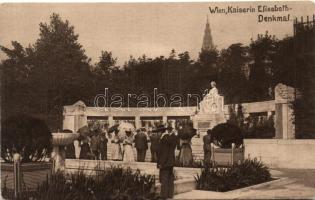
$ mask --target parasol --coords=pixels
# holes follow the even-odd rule
[[[125,140],[126,132],[127,131],[134,132],[135,130],[135,128],[133,124],[126,122],[122,122],[119,124],[117,124],[109,128],[108,134],[109,133],[111,133],[115,131],[118,131],[118,137],[120,141],[121,139],[121,142],[124,138]]]
[[[119,124],[115,124],[117,125],[112,126],[108,129],[108,133],[111,133],[117,130],[118,130],[118,128]]]
[[[118,134],[118,138],[121,140],[123,140],[124,139],[126,135],[126,131],[134,132],[135,130],[135,128],[133,124],[127,122],[123,122],[119,124],[118,129],[119,130]]]
[[[184,125],[178,132],[178,137],[181,139],[189,139],[193,137],[195,135],[196,135],[197,130],[192,127],[188,125]]]

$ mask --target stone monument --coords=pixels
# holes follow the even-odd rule
[[[209,92],[205,95],[203,99],[199,104],[199,108],[195,118],[196,119],[196,123],[199,134],[202,135],[206,134],[206,133],[208,129],[212,129],[217,124],[226,122],[225,116],[224,113],[224,97],[220,95],[219,95],[217,87],[216,89],[216,84],[213,80],[211,83],[211,87],[212,87]]]

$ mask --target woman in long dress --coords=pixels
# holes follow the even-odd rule
[[[191,144],[191,139],[180,139],[180,146],[179,161],[182,167],[188,167],[192,165],[193,161],[192,151]]]
[[[179,161],[180,165],[184,167],[188,167],[192,165],[193,163],[193,158],[191,144],[191,140],[194,135],[196,135],[196,129],[193,128],[191,124],[187,124],[189,125],[186,125],[179,131],[180,145]]]
[[[116,130],[113,138],[111,141],[112,145],[112,160],[119,161],[121,161],[123,157],[121,147],[119,138],[118,134],[118,130],[117,132]]]
[[[124,140],[123,143],[124,150],[123,155],[123,161],[128,162],[133,162],[135,161],[133,149],[133,145],[132,147],[134,140],[133,136],[131,132],[132,131],[126,131],[126,135]]]

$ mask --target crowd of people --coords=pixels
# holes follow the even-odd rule
[[[148,149],[151,154],[151,162],[157,162],[158,158],[158,153],[160,146],[161,137],[165,131],[169,131],[176,136],[176,148],[179,152],[177,158],[181,166],[188,166],[193,163],[193,158],[191,146],[191,139],[196,133],[196,129],[194,129],[192,123],[186,120],[185,122],[178,125],[174,128],[171,126],[165,126],[161,124],[154,127],[150,127],[147,129],[143,127],[136,130],[125,130],[125,134],[121,136],[118,126],[114,129],[97,126],[87,126],[80,129],[85,133],[80,136],[79,140],[74,143],[74,145],[70,145],[66,147],[66,157],[69,158],[92,159],[97,160],[106,160],[108,159],[107,155],[110,155],[112,161],[124,161],[131,162],[135,161],[140,162],[145,162]],[[75,145],[79,150],[79,155],[75,156]],[[111,152],[107,152],[109,143],[111,143]],[[136,155],[133,153],[136,152]]]

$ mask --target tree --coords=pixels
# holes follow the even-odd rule
[[[246,101],[247,91],[247,86],[248,82],[245,74],[244,69],[249,59],[248,56],[248,47],[244,46],[240,43],[236,43],[229,46],[229,48],[222,50],[219,60],[219,67],[220,69],[218,82],[221,87],[222,92],[224,95],[227,103],[237,103]]]
[[[252,66],[251,64],[249,80],[250,84],[250,100],[253,101],[272,99],[274,95],[273,92],[273,78],[275,71],[275,64],[274,62],[276,54],[278,50],[278,41],[275,37],[268,34],[268,30],[264,35],[258,35],[258,38],[254,41],[251,42],[250,47],[250,53],[253,59],[254,63]]]
[[[100,58],[99,56],[99,61],[96,65],[95,69],[96,73],[107,76],[109,75],[112,69],[112,67],[114,67],[117,61],[117,58],[115,58],[112,56],[112,52],[104,51],[102,51],[101,54]]]
[[[35,115],[45,119],[54,129],[61,128],[62,114],[62,110],[64,105],[72,104],[79,99],[87,101],[92,89],[91,85],[90,60],[85,54],[84,50],[78,41],[78,35],[74,33],[74,27],[70,25],[68,21],[63,21],[58,14],[52,14],[50,18],[50,24],[40,23],[40,34],[35,44],[27,48],[23,48],[18,42],[12,42],[13,49],[9,49],[1,46],[1,50],[7,54],[8,59],[4,60],[2,70],[6,78],[4,79],[5,108],[10,108],[14,107],[19,114],[24,113]],[[5,114],[13,113],[15,111],[9,111]],[[18,96],[12,99],[12,94]],[[10,97],[10,102],[7,98]]]
[[[0,50],[1,50],[6,54],[7,58],[2,62],[1,67],[1,71],[2,75],[1,80],[2,93],[1,98],[2,106],[1,113],[3,118],[11,117],[10,116],[20,112],[27,113],[31,111],[32,106],[30,106],[32,99],[29,95],[31,92],[29,83],[31,72],[33,68],[33,50],[31,47],[25,48],[19,43],[16,41],[12,41],[12,49],[2,46],[0,46]]]
[[[216,68],[216,63],[218,59],[219,55],[218,51],[215,49],[211,49],[213,50],[202,50],[199,54],[199,56],[198,60],[201,64],[201,65],[214,68],[215,66]]]
[[[292,86],[295,86],[296,77],[297,73],[296,66],[296,55],[295,57],[293,38],[291,37],[287,37],[279,41],[279,47],[276,53],[274,61],[274,72],[273,85],[278,85],[276,84],[281,83]]]
[[[293,40],[293,47],[294,60],[291,64],[294,66],[294,70],[292,70],[294,74],[294,85],[298,90],[302,97],[296,99],[293,106],[294,110],[296,130],[296,138],[315,138],[315,93],[314,86],[315,88],[315,67],[315,46],[314,48],[315,40],[315,28],[312,23],[308,24],[299,23],[295,25],[295,34]]]
[[[85,52],[78,40],[78,35],[74,33],[74,27],[70,25],[67,20],[63,21],[58,14],[53,14],[51,15],[49,24],[45,23],[40,23],[40,36],[34,46],[36,58],[35,68],[33,74],[34,85],[43,85],[38,91],[44,100],[45,101],[40,102],[46,104],[46,112],[50,119],[56,118],[57,115],[62,116],[62,110],[64,105],[72,104],[79,99],[84,100],[91,88],[90,75],[90,60],[85,54]],[[57,123],[60,127],[61,123],[60,116]]]
[[[192,63],[192,59],[191,61],[189,53],[190,52],[186,51],[185,52],[178,54],[179,59],[179,63],[184,66],[186,66]]]
[[[175,49],[172,49],[169,55],[169,59],[175,59],[176,57],[176,53]]]
[[[28,58],[29,58],[31,51],[31,49],[25,49],[21,44],[16,41],[12,41],[11,43],[14,49],[10,49],[0,45],[0,49],[7,55],[8,59],[6,59],[3,63],[3,69],[5,74],[5,78],[14,78],[18,82],[22,83],[26,81],[30,73],[31,67],[32,69],[32,64],[30,63]]]

